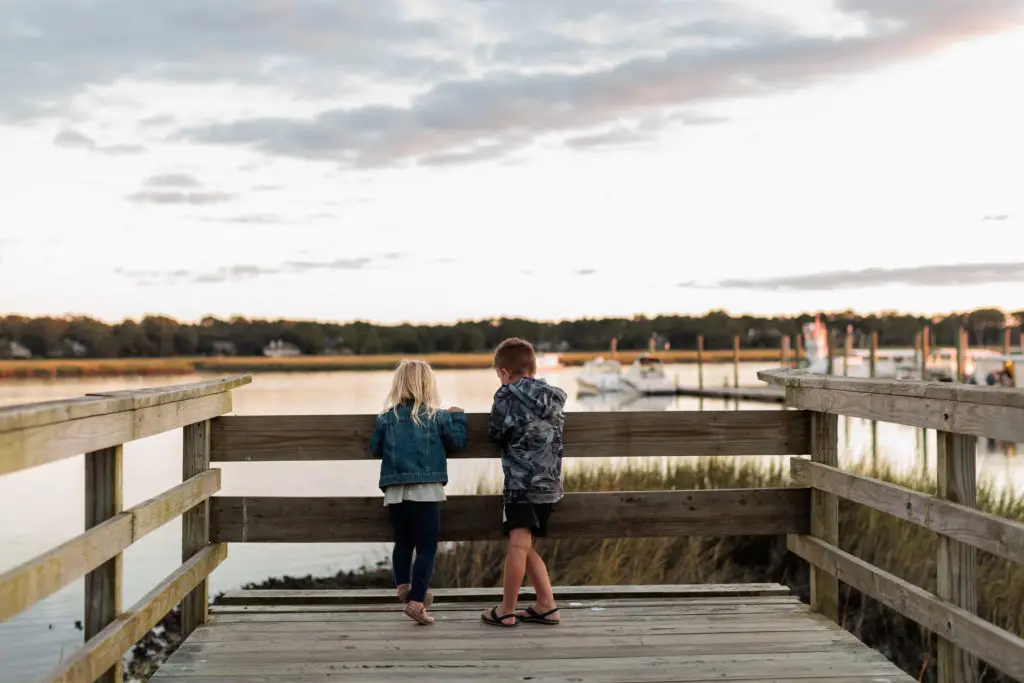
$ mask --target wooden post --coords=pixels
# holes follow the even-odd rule
[[[843,357],[843,375],[848,377],[848,368],[849,358],[852,354],[852,325],[847,324],[846,333],[844,338]]]
[[[739,388],[739,368],[740,346],[740,339],[739,335],[734,335],[733,342],[733,353],[734,387]]]
[[[122,512],[122,476],[123,446],[119,445],[85,454],[85,526],[87,530]],[[85,576],[84,637],[87,641],[95,636],[119,616],[121,608],[122,556],[119,552],[115,557],[109,560]],[[97,683],[121,683],[124,677],[120,661],[97,679]]]
[[[801,358],[804,354],[803,353],[803,340],[802,333],[796,334],[796,347],[794,363],[794,368],[799,368],[801,363]]]
[[[704,348],[704,339],[703,335],[698,335],[697,340],[697,354],[698,376],[698,389],[703,393],[704,385],[703,360]]]
[[[938,431],[937,471],[938,497],[971,507],[977,507],[975,461],[976,437]],[[976,552],[974,547],[939,534],[937,566],[937,596],[973,614],[977,613]],[[977,683],[979,679],[976,658],[940,637],[938,641],[937,671],[939,683]]]
[[[878,331],[874,330],[871,335],[869,365],[870,377],[875,379],[877,372],[877,359],[879,339]],[[872,462],[874,466],[877,466],[878,447],[877,439],[878,435],[876,420],[871,420],[871,440]]]
[[[210,469],[210,420],[201,422],[183,427],[183,481]],[[185,513],[182,518],[182,562],[186,561],[203,549],[209,542],[209,501],[204,501]],[[198,626],[208,621],[208,579],[204,580],[186,596],[181,603],[181,623],[182,639],[187,638]]]
[[[921,379],[927,381],[930,377],[928,370],[928,363],[930,352],[930,328],[926,326],[921,330]]]
[[[1003,347],[1002,351],[1003,355],[1009,355],[1010,353],[1012,341],[1012,329],[1008,326],[1004,328],[1004,332]]]
[[[827,375],[834,375],[835,348],[837,335],[835,328],[830,328],[828,332],[827,371]]]
[[[782,367],[788,367],[790,362],[790,358],[791,340],[790,336],[786,335],[781,338],[781,363]]]
[[[967,382],[966,371],[966,363],[968,348],[968,334],[966,328],[960,327],[958,333],[958,338],[956,358],[956,375],[955,382]]]
[[[837,415],[828,413],[814,412],[811,416],[811,461],[838,468],[838,430]],[[838,500],[836,496],[814,488],[811,494],[811,535],[833,546],[838,546]],[[812,566],[810,578],[810,607],[835,622],[839,622],[838,578],[824,570]]]

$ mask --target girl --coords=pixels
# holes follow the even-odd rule
[[[433,599],[427,589],[433,571],[440,526],[440,502],[445,500],[444,486],[447,482],[447,453],[464,448],[468,441],[466,417],[461,408],[453,407],[441,412],[435,376],[428,363],[418,360],[402,360],[397,368],[382,413],[377,417],[375,430],[370,440],[370,448],[374,455],[382,460],[379,482],[394,531],[393,572],[399,600],[406,603],[405,614],[424,626],[435,621],[426,611]],[[413,565],[413,549],[417,557]]]

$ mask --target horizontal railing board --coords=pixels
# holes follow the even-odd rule
[[[811,373],[805,371],[779,368],[759,371],[758,378],[768,383],[793,388],[834,390],[918,399],[930,399],[942,402],[968,403],[1024,409],[1024,393],[1020,389],[982,386],[970,384],[902,379],[859,378]]]
[[[809,415],[799,411],[763,410],[759,411],[688,411],[567,413],[564,436],[565,457],[768,455],[807,454]],[[368,446],[375,422],[375,415],[270,415],[266,416],[225,416],[213,421],[211,432],[211,461],[254,461],[347,460],[372,458]],[[488,413],[468,414],[470,447],[452,457],[491,458],[500,456],[498,449],[487,438]]]
[[[18,614],[93,570],[120,553],[147,534],[174,519],[220,490],[221,482],[220,469],[213,469],[191,478],[161,494],[124,511],[47,552],[29,560],[0,574],[0,623]]]
[[[791,470],[794,481],[801,485],[823,490],[883,512],[999,556],[1024,564],[1024,524],[904,487],[801,459],[791,459]]]
[[[549,536],[556,538],[587,538],[743,535],[771,535],[808,532],[811,507],[809,489],[789,488],[723,489],[644,492],[570,493],[559,502],[550,519]],[[211,539],[220,542],[382,542],[394,540],[382,497],[313,498],[309,497],[215,497],[211,499]],[[442,509],[441,541],[501,540],[502,497],[495,495],[450,496]]]
[[[840,549],[809,536],[789,536],[788,549],[815,566],[836,576],[843,582],[894,610],[948,641],[970,652],[1014,678],[1024,681],[1024,640],[1001,628],[963,609],[949,603],[921,588],[882,570]]]
[[[47,683],[91,683],[122,658],[123,654],[133,647],[147,632],[180,602],[183,597],[223,562],[227,555],[227,547],[222,544],[215,544],[206,547],[171,573],[159,585],[122,613],[110,624],[82,646],[74,651],[40,681]]]
[[[0,475],[9,473],[140,439],[218,416],[231,411],[231,393],[223,392],[170,403],[36,426],[20,429],[0,435]]]
[[[1024,411],[1020,408],[986,404],[829,389],[786,387],[786,404],[794,408],[939,430],[954,433],[993,438],[1014,442],[1024,441]]]
[[[180,385],[91,394],[81,397],[29,404],[0,407],[0,434],[20,429],[35,427],[177,402],[225,392],[251,383],[251,376],[236,376]]]
[[[747,584],[690,584],[598,586],[560,586],[552,588],[561,601],[584,599],[665,598],[757,596],[788,596],[792,593],[788,587],[775,583],[751,583]],[[217,600],[220,605],[254,605],[289,604],[296,605],[329,604],[347,605],[395,603],[395,591],[379,589],[330,589],[310,590],[250,589],[228,591]],[[431,590],[436,600],[447,602],[472,602],[502,597],[501,587],[483,588],[440,588]],[[535,594],[532,588],[525,587],[520,592],[520,600]]]

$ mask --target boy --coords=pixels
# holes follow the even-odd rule
[[[554,505],[563,495],[561,476],[565,392],[536,378],[536,355],[530,342],[511,337],[499,344],[494,357],[494,367],[502,385],[495,394],[489,424],[489,437],[501,445],[504,480],[503,525],[509,544],[505,562],[503,600],[500,606],[487,610],[481,615],[484,622],[495,626],[514,627],[521,622],[555,625],[559,623],[559,615],[545,564],[533,546],[534,538],[546,536],[548,519]],[[517,598],[526,574],[537,593],[537,604],[517,612]]]

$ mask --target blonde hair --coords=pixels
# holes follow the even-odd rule
[[[412,402],[412,419],[417,425],[422,424],[420,417],[421,408],[425,411],[428,419],[432,419],[441,406],[434,372],[427,362],[420,360],[402,360],[397,367],[393,377],[391,388],[385,400],[383,413],[392,410],[397,414],[398,405],[405,402]]]

